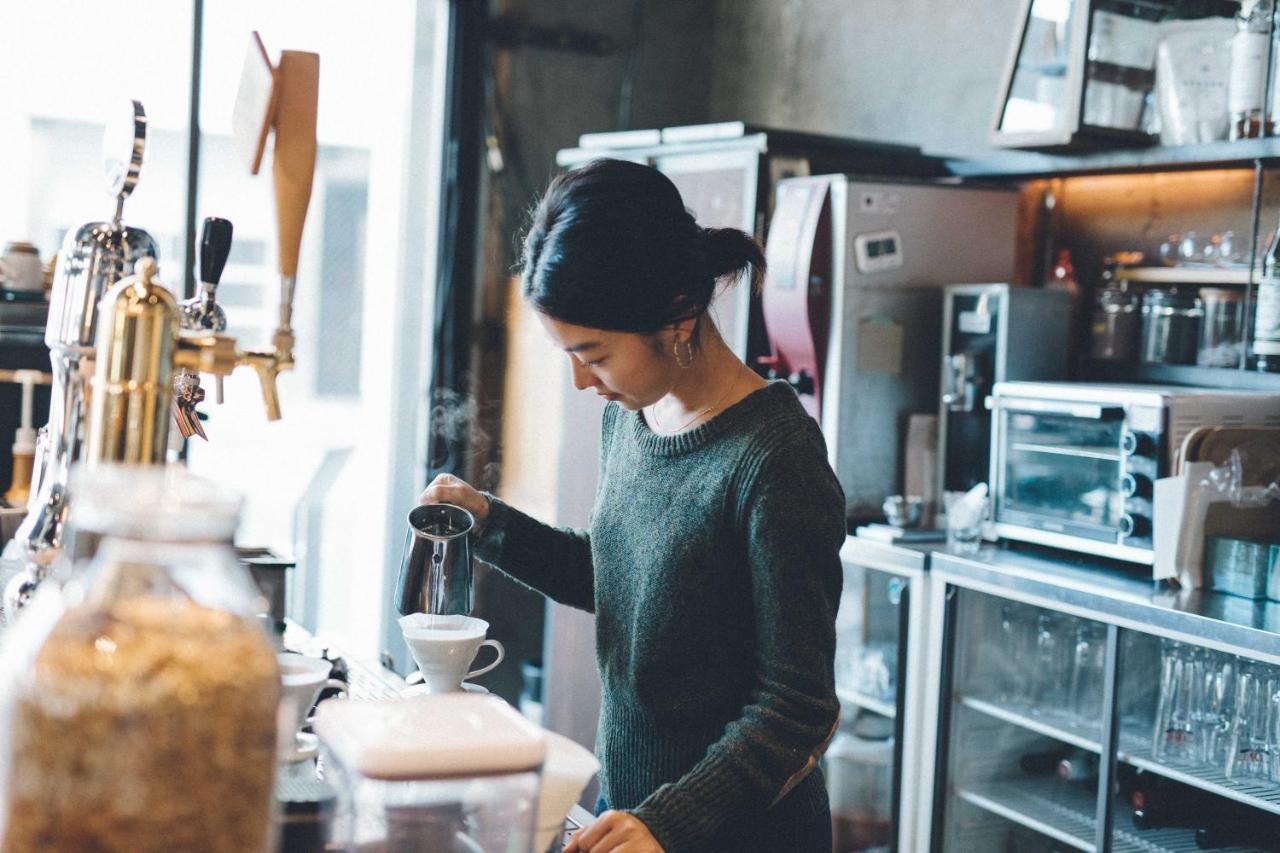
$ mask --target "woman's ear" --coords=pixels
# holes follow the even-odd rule
[[[698,321],[698,317],[692,317],[672,324],[671,328],[676,340],[683,342],[692,340]]]

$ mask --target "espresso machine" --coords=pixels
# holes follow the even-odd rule
[[[181,304],[157,278],[156,248],[149,235],[121,224],[122,203],[136,184],[145,147],[146,113],[134,101],[127,160],[114,160],[107,154],[108,175],[117,198],[117,214],[111,223],[90,223],[69,236],[58,260],[46,338],[55,370],[50,422],[39,443],[28,515],[3,554],[5,563],[19,567],[4,588],[4,611],[11,614],[27,602],[61,552],[70,504],[68,480],[72,465],[110,463],[163,464],[168,450],[171,418],[185,437],[202,434],[194,406],[204,398],[198,375],[225,376],[241,365],[259,374],[268,420],[280,419],[277,374],[293,368],[292,308],[300,241],[315,169],[319,59],[316,54],[285,50],[269,75],[269,109],[261,114],[261,138],[275,131],[273,166],[279,238],[281,294],[278,322],[271,349],[239,349],[236,340],[222,333],[226,322],[213,294],[230,245],[230,223],[206,222],[201,272],[202,294]],[[108,147],[119,134],[108,128]]]
[[[146,144],[146,116],[142,104],[133,100],[122,124],[108,126],[104,139],[104,164],[109,189],[116,202],[112,220],[89,222],[68,234],[57,259],[45,335],[50,354],[53,379],[49,420],[38,436],[26,516],[4,551],[4,560],[21,568],[5,587],[3,608],[8,613],[24,602],[47,572],[60,550],[70,505],[68,482],[71,466],[82,457],[83,426],[88,406],[100,298],[141,259],[156,260],[156,243],[147,232],[123,223],[124,203],[137,185]]]
[[[768,265],[762,302],[772,356],[766,362],[772,376],[789,380],[803,406],[821,424],[832,466],[845,492],[847,520],[853,523],[880,519],[885,498],[901,493],[903,450],[910,416],[936,410],[943,286],[951,282],[1009,280],[1013,275],[1018,199],[1015,191],[923,180],[864,179],[856,176],[830,175],[786,179],[779,183],[767,248]]]
[[[1015,380],[1044,380],[1066,378],[1069,362],[1069,326],[1072,314],[1072,298],[1066,291],[1015,287],[1005,283],[953,285],[945,289],[943,318],[944,329],[938,431],[938,484],[943,493],[965,492],[978,483],[988,481],[992,416],[986,402],[996,382]]]

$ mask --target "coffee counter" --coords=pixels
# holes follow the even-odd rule
[[[970,556],[952,553],[941,543],[901,546],[849,537],[842,549],[846,586],[840,622],[838,661],[857,661],[859,645],[888,639],[883,626],[890,625],[899,645],[894,695],[877,703],[843,702],[846,717],[867,710],[894,717],[901,746],[895,753],[894,817],[899,850],[952,849],[962,828],[980,826],[994,833],[987,841],[1028,830],[1080,849],[1192,849],[1194,830],[1167,831],[1167,840],[1132,828],[1123,804],[1111,797],[1084,795],[1074,807],[1045,786],[1042,799],[1023,797],[1034,781],[1018,774],[1018,750],[1050,749],[1061,743],[1105,758],[1096,791],[1110,790],[1117,763],[1175,781],[1211,797],[1242,803],[1262,814],[1280,815],[1280,782],[1227,778],[1219,767],[1159,759],[1152,744],[1156,697],[1163,681],[1161,658],[1181,648],[1205,660],[1216,652],[1246,668],[1252,662],[1280,666],[1280,603],[1244,599],[1207,590],[1180,590],[1152,581],[1144,569],[1032,548],[986,545]],[[1064,706],[1035,707],[1036,698],[1074,680],[1045,666],[1042,650],[1017,645],[1028,629],[1073,648],[1090,648],[1094,696],[1084,716],[1068,714]],[[879,619],[880,635],[875,635],[875,611],[897,611]],[[880,591],[895,586],[887,609]]]

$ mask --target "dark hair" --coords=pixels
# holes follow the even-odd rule
[[[598,159],[554,179],[537,206],[523,243],[523,295],[536,310],[563,322],[594,328],[650,334],[679,321],[699,317],[707,310],[719,283],[734,284],[750,267],[753,288],[758,288],[766,264],[762,250],[753,238],[739,229],[701,228],[686,209],[677,188],[668,177],[653,167],[614,159]]]

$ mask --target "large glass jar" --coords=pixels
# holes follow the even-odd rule
[[[1141,297],[1138,293],[1128,290],[1126,282],[1121,281],[1101,290],[1097,296],[1091,319],[1091,337],[1090,354],[1093,359],[1124,362],[1133,361],[1136,356],[1141,333],[1141,319],[1140,315]]]
[[[1203,313],[1202,303],[1195,293],[1172,288],[1168,290],[1152,290],[1147,292],[1142,309],[1143,323],[1141,349],[1141,361],[1148,364],[1195,364],[1200,346],[1200,330]]]
[[[279,680],[274,650],[254,615],[257,593],[230,546],[240,502],[220,488],[174,467],[101,466],[76,473],[75,553],[95,552],[86,565],[76,566],[62,591],[47,583],[11,629],[3,655],[4,672],[0,700],[0,852],[38,851],[209,851],[269,851]]]

